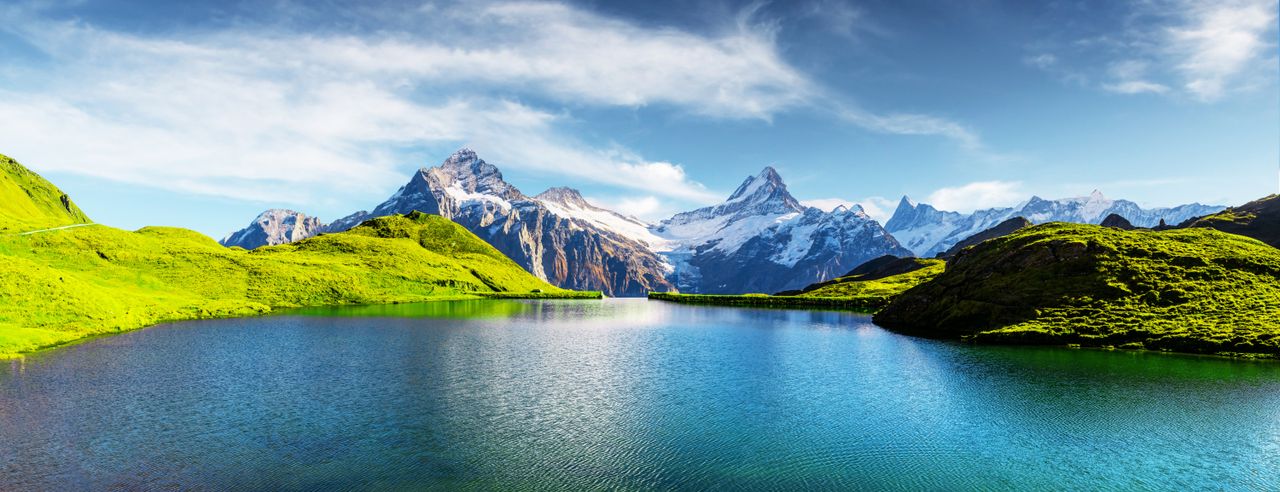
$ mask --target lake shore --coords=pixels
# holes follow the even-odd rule
[[[488,293],[395,299],[380,303],[323,304],[273,307],[252,303],[239,304],[235,307],[215,306],[192,307],[168,313],[145,316],[134,313],[126,318],[103,320],[91,320],[102,326],[114,327],[88,331],[55,331],[30,328],[20,328],[16,330],[41,331],[46,339],[30,348],[11,352],[0,352],[0,360],[19,359],[32,354],[52,350],[98,338],[136,331],[163,324],[184,321],[256,317],[269,315],[282,310],[311,307],[341,307],[387,305],[473,300],[514,300],[527,299],[534,300],[575,299],[584,300],[603,299],[603,293],[596,291],[565,291],[561,292],[538,292],[518,293],[514,292]]]

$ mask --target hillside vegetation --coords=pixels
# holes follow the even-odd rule
[[[874,317],[877,324],[908,333],[933,337],[970,339],[989,342],[1071,344],[1171,350],[1234,355],[1279,356],[1280,348],[1280,250],[1248,237],[1199,228],[1162,231],[1137,230],[1132,231],[1089,225],[1053,223],[1036,226],[962,250],[939,276],[898,296]]]
[[[904,258],[903,260],[915,262],[919,267],[906,272],[885,277],[852,275],[825,282],[813,289],[797,295],[801,297],[837,297],[859,299],[864,299],[877,306],[887,303],[889,299],[915,286],[932,279],[943,272],[946,266],[945,261],[936,259]]]
[[[1270,196],[1213,214],[1190,220],[1180,225],[1181,228],[1209,228],[1254,238],[1276,247],[1280,247],[1280,195],[1270,195]]]
[[[225,248],[200,233],[178,228],[148,227],[132,232],[98,225],[20,235],[11,233],[0,235],[0,358],[95,335],[116,332],[173,320],[258,314],[282,307],[404,302],[496,296],[507,297],[599,297],[599,293],[581,293],[562,290],[534,277],[469,231],[443,217],[416,212],[370,220],[348,232],[319,236],[291,244],[255,249]],[[56,210],[39,210],[34,219],[13,214],[30,212],[28,204],[0,209],[4,223],[47,226],[77,219],[78,208],[59,219]],[[57,189],[28,171],[38,189],[25,196],[46,197]],[[47,205],[47,201],[32,199],[30,204]]]
[[[0,233],[20,232],[90,222],[89,218],[72,202],[68,196],[51,183],[7,156],[0,154]]]

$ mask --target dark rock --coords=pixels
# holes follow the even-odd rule
[[[1132,230],[1136,228],[1129,221],[1119,214],[1113,213],[1107,216],[1100,224],[1101,226],[1118,228],[1125,230]]]

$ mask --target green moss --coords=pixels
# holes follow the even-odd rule
[[[1207,353],[1238,353],[1273,356],[1280,354],[1280,250],[1246,237],[1205,229],[1187,229],[1163,231],[1127,231],[1088,225],[1053,223],[1025,229],[1005,237],[987,241],[958,255],[941,275],[900,295],[876,316],[877,324],[924,336],[960,338],[1005,343],[1079,344],[1085,346],[1116,346]]]

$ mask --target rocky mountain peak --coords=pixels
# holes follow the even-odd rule
[[[535,196],[537,200],[573,206],[579,208],[595,208],[586,201],[578,190],[567,187],[553,187]]]
[[[786,186],[781,177],[773,167],[767,165],[760,173],[746,178],[740,186],[730,196],[723,206],[739,205],[744,208],[764,208],[760,211],[783,213],[790,212],[802,212],[804,208],[788,191]]]
[[[239,246],[249,250],[260,246],[282,244],[299,240],[315,235],[323,230],[324,226],[317,217],[311,217],[296,211],[285,209],[268,209],[260,214],[245,228],[230,234],[219,242],[226,246]]]

